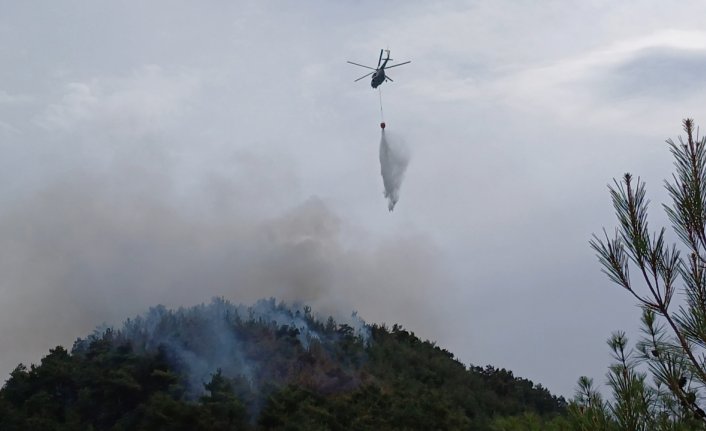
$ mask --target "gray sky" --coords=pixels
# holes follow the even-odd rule
[[[629,170],[647,181],[652,202],[663,202],[662,180],[670,175],[671,161],[664,140],[679,135],[685,115],[705,125],[706,5],[702,2],[517,1],[195,2],[178,1],[120,2],[74,1],[44,2],[0,0],[0,341],[0,372],[8,373],[20,362],[35,362],[55,344],[68,345],[103,322],[114,324],[159,302],[168,306],[193,305],[219,295],[244,304],[268,296],[308,302],[321,312],[344,316],[355,308],[369,322],[399,323],[455,353],[462,361],[509,368],[559,394],[572,395],[576,379],[585,374],[602,380],[610,358],[604,340],[617,328],[636,333],[639,312],[628,295],[607,282],[587,244],[592,232],[615,225],[605,184]],[[377,93],[366,82],[351,82],[365,72],[345,63],[346,59],[372,65],[383,47],[390,47],[395,60],[413,60],[411,65],[389,71],[395,82],[381,86],[388,129],[406,141],[412,157],[395,212],[387,213],[378,158],[380,112]],[[666,220],[655,204],[652,223],[660,225]]]

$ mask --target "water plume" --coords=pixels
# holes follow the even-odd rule
[[[384,127],[381,132],[380,151],[381,174],[383,179],[384,189],[384,195],[388,202],[388,210],[392,212],[399,199],[400,190],[404,175],[409,162],[409,152],[403,141],[396,135],[389,136],[389,132],[385,132]]]

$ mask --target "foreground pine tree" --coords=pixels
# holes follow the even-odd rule
[[[608,187],[619,224],[612,237],[604,230],[602,237],[595,236],[589,244],[596,252],[603,270],[609,279],[634,296],[643,310],[642,323],[643,336],[634,349],[630,348],[624,333],[615,333],[608,341],[615,360],[607,375],[613,400],[604,402],[588,378],[579,379],[579,389],[570,409],[578,430],[706,430],[706,288],[706,138],[699,138],[691,118],[683,121],[686,140],[667,141],[674,159],[675,172],[665,186],[672,200],[671,205],[663,205],[681,244],[668,244],[665,238],[666,228],[651,233],[648,227],[648,204],[645,183],[628,173]]]

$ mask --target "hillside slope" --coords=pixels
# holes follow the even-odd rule
[[[531,381],[515,377],[512,372],[489,367],[464,367],[452,354],[396,325],[389,327],[365,324],[355,315],[346,323],[317,319],[308,307],[291,307],[270,298],[247,308],[217,298],[210,304],[172,311],[157,306],[143,316],[126,321],[121,330],[104,329],[76,342],[70,352],[60,346],[54,349],[37,365],[16,367],[0,392],[0,430],[67,430],[82,429],[105,430],[192,430],[223,429],[244,430],[267,429],[307,430],[454,429],[511,429],[512,423],[531,422],[547,428],[561,429],[566,403]]]

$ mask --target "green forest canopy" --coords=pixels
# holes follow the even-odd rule
[[[518,424],[537,423],[545,429],[565,429],[566,402],[543,388],[504,369],[463,366],[451,353],[399,326],[367,325],[354,315],[349,323],[337,323],[332,319],[318,320],[308,307],[290,307],[273,299],[260,301],[251,307],[236,306],[222,299],[215,299],[211,304],[173,311],[157,306],[144,316],[127,321],[120,330],[106,329],[76,342],[71,352],[57,346],[37,365],[16,367],[0,392],[0,430],[143,429],[239,429],[337,430],[398,429],[511,429]]]

